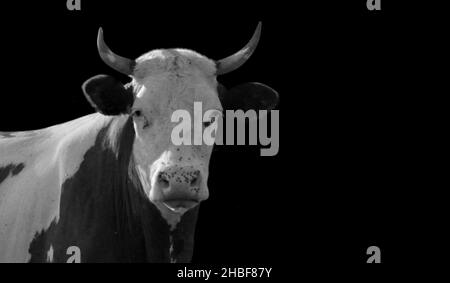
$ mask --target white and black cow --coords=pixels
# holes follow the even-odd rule
[[[104,44],[102,29],[98,35],[98,50],[103,61],[116,70],[130,76],[132,81],[124,86],[111,76],[101,75],[89,79],[83,86],[84,94],[97,112],[66,123],[35,131],[0,133],[0,262],[66,262],[71,254],[67,251],[71,246],[79,249],[81,262],[189,262],[192,256],[195,226],[200,202],[207,199],[209,194],[207,186],[209,160],[212,150],[210,145],[175,146],[171,141],[171,132],[176,124],[170,121],[172,112],[182,108],[192,114],[194,101],[202,102],[203,111],[235,108],[244,103],[243,108],[253,105],[259,109],[273,109],[279,97],[272,89],[261,84],[247,83],[227,91],[217,83],[216,77],[236,69],[248,59],[257,45],[261,30],[261,22],[249,43],[237,53],[222,60],[213,61],[193,51],[184,49],[171,49],[153,50],[133,60],[116,55]],[[211,126],[207,120],[203,127]]]

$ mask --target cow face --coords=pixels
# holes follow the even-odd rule
[[[111,77],[102,75],[91,78],[83,86],[84,93],[91,104],[100,112],[106,115],[126,114],[132,116],[135,133],[135,139],[133,145],[133,157],[138,175],[146,194],[161,212],[163,216],[173,228],[180,219],[181,215],[202,201],[208,198],[209,192],[207,187],[208,169],[212,146],[203,142],[199,145],[195,143],[176,145],[172,139],[172,134],[179,121],[172,119],[175,111],[183,110],[190,114],[192,124],[189,128],[193,132],[194,124],[202,124],[204,129],[211,126],[223,109],[250,109],[254,105],[258,109],[272,109],[278,101],[278,94],[267,86],[257,83],[244,84],[227,91],[217,83],[216,76],[235,70],[247,60],[253,52],[259,39],[262,24],[259,24],[250,42],[238,52],[221,60],[213,61],[193,51],[181,49],[155,50],[145,54],[134,61],[114,54],[104,43],[102,30],[99,31],[98,46],[101,58],[114,69],[132,77],[132,82],[124,86]],[[194,103],[201,103],[202,113],[194,113]]]
[[[203,200],[207,199],[209,194],[207,184],[209,159],[212,151],[212,146],[204,144],[196,145],[191,144],[175,145],[172,139],[172,134],[179,121],[175,121],[171,118],[175,111],[182,110],[189,112],[192,121],[191,132],[193,131],[194,118],[200,115],[194,115],[194,102],[201,102],[203,112],[215,113],[218,115],[221,111],[221,106],[217,91],[217,83],[215,77],[215,68],[212,61],[191,51],[185,50],[156,50],[138,58],[133,77],[133,81],[136,97],[131,109],[136,135],[133,149],[137,169],[145,190],[152,202],[162,211],[163,215],[180,214],[193,207]],[[204,126],[210,126],[208,119]],[[208,117],[211,121],[215,117]]]

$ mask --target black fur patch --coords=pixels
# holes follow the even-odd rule
[[[25,167],[26,166],[22,163],[18,163],[20,164],[10,164],[5,167],[0,167],[0,185],[10,174],[13,176],[18,175]]]
[[[113,77],[106,75],[97,75],[87,80],[82,87],[84,94],[92,106],[99,112],[106,115],[116,115],[129,113],[134,101],[134,95],[131,87],[127,88]]]

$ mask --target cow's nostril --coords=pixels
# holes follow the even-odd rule
[[[201,171],[197,170],[192,173],[192,178],[190,184],[192,186],[198,185],[198,184],[200,181],[200,172]]]
[[[169,180],[167,174],[164,172],[160,172],[158,175],[158,182],[162,188],[166,188],[169,187]]]

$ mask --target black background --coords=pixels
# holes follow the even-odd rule
[[[267,3],[212,1],[205,3],[190,2],[120,1],[82,1],[82,11],[67,11],[65,1],[39,1],[2,6],[1,15],[3,85],[0,102],[0,130],[7,131],[36,129],[68,121],[93,112],[81,91],[81,84],[91,76],[101,73],[113,75],[127,83],[127,78],[107,67],[99,58],[96,47],[96,34],[101,25],[104,30],[105,40],[114,52],[126,57],[135,58],[151,49],[181,47],[195,50],[213,59],[219,59],[235,52],[247,42],[259,21],[263,22],[261,41],[252,58],[237,71],[218,79],[228,87],[249,81],[259,81],[276,89],[280,95],[280,150],[276,157],[260,157],[258,147],[218,147],[211,160],[210,199],[202,205],[197,228],[194,263],[236,263],[363,264],[367,261],[366,248],[372,245],[381,247],[383,263],[394,263],[412,260],[407,255],[409,244],[407,234],[416,232],[410,225],[414,215],[408,210],[410,189],[403,180],[412,182],[416,177],[409,167],[413,161],[410,154],[411,145],[405,136],[414,118],[409,107],[411,98],[404,90],[404,72],[412,62],[406,63],[402,40],[413,28],[399,17],[399,10],[382,0],[382,11],[367,11],[365,1],[317,1],[313,4],[300,1],[295,5],[274,1]]]

